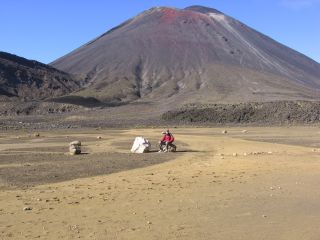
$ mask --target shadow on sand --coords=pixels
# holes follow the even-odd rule
[[[174,152],[167,152],[170,153],[191,153],[202,152],[204,151],[192,150],[186,149],[184,150],[178,150]],[[159,150],[151,150],[147,153],[167,153],[165,152],[159,152]]]

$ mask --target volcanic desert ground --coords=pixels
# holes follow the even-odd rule
[[[149,239],[269,239],[281,240],[294,239],[319,239],[320,193],[318,189],[320,181],[320,128],[316,126],[300,127],[243,127],[221,128],[172,128],[178,148],[177,153],[157,153],[157,143],[163,129],[101,129],[42,131],[37,137],[31,130],[8,131],[0,133],[0,239]],[[145,154],[130,154],[131,144],[136,136],[144,136],[152,142],[152,152]],[[81,140],[84,154],[72,156],[68,154],[68,143],[73,140]]]

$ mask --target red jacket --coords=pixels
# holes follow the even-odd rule
[[[165,134],[161,140],[161,142],[169,142],[170,143],[174,142],[174,138],[172,134]]]

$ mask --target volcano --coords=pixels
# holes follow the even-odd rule
[[[79,75],[85,82],[81,89],[73,94],[81,96],[92,97],[104,102],[115,101],[127,103],[143,101],[148,102],[169,102],[179,105],[191,103],[220,103],[261,102],[281,100],[319,100],[320,94],[320,64],[304,55],[283,45],[237,20],[217,10],[200,6],[193,6],[183,9],[158,7],[148,10],[112,29],[70,53],[54,61],[51,65],[56,68],[69,73]]]

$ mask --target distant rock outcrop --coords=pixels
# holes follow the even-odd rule
[[[169,111],[162,115],[163,120],[183,123],[210,124],[271,124],[307,124],[320,123],[320,102],[294,101],[287,102],[285,101],[280,102],[247,103],[231,104],[220,104],[187,106],[180,109]],[[243,130],[242,133],[247,133],[247,130]],[[227,133],[225,130],[221,133]]]

